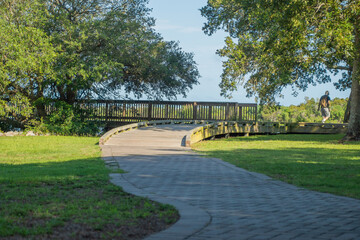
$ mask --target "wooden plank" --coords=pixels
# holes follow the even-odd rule
[[[152,103],[148,103],[148,120],[151,121],[152,119]]]
[[[225,111],[225,120],[229,120],[230,114],[230,105],[228,104],[226,104]]]
[[[192,105],[193,107],[193,120],[198,120],[197,117],[197,103],[195,102],[194,101]]]

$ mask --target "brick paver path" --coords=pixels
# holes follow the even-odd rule
[[[113,136],[103,148],[103,156],[105,161],[119,164],[120,168],[129,173],[123,174],[112,174],[113,183],[123,186],[124,190],[162,202],[167,202],[177,207],[181,215],[180,221],[166,231],[150,236],[149,239],[189,239],[193,240],[222,239],[329,239],[360,239],[360,201],[358,200],[305,190],[279,181],[273,180],[263,175],[246,171],[217,159],[206,158],[196,154],[189,149],[180,146],[182,137],[195,126],[177,125],[165,125],[135,130]]]

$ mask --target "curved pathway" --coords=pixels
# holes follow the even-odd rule
[[[112,174],[112,182],[123,187],[125,191],[161,202],[173,205],[179,209],[181,218],[175,225],[164,231],[148,237],[148,239],[189,239],[193,240],[222,239],[329,239],[360,239],[360,201],[354,199],[306,190],[272,179],[263,175],[246,171],[217,159],[206,158],[193,152],[188,148],[181,147],[182,137],[195,126],[179,125],[164,125],[137,129],[113,136],[103,145],[103,158],[110,164],[118,166],[129,173],[123,174]]]

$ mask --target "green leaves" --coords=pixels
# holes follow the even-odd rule
[[[184,53],[177,47],[173,47],[172,43],[165,42],[152,28],[155,20],[149,16],[150,10],[144,5],[148,2],[144,0],[127,0],[117,1],[95,0],[86,2],[77,0],[66,0],[64,5],[55,3],[55,7],[44,0],[44,4],[48,6],[49,20],[46,32],[53,37],[52,43],[60,47],[59,56],[55,63],[56,73],[56,89],[55,96],[69,103],[73,102],[75,98],[80,98],[92,96],[110,96],[122,89],[125,90],[126,96],[132,92],[138,97],[145,95],[158,98],[165,97],[172,98],[179,94],[185,94],[187,89],[197,82],[199,75],[191,54]],[[161,69],[176,62],[178,69],[190,62],[190,75],[185,72],[189,69],[183,69],[179,72],[171,68],[167,68],[166,75]],[[171,60],[173,51],[177,52],[177,61]]]
[[[249,96],[255,95],[259,97],[262,103],[274,101],[274,97],[281,94],[281,90],[286,86],[290,85],[301,90],[305,90],[309,84],[326,82],[330,80],[328,71],[336,73],[340,70],[350,70],[353,52],[353,31],[354,27],[350,20],[352,15],[347,8],[351,5],[337,2],[339,1],[278,1],[258,0],[254,1],[216,0],[208,1],[208,5],[201,9],[202,15],[206,17],[208,21],[203,28],[205,32],[210,35],[218,29],[224,29],[232,37],[226,41],[226,46],[217,53],[226,59],[220,85],[223,95],[229,97],[239,84],[245,87]]]
[[[5,0],[0,6],[0,59],[2,60],[0,63],[0,98],[13,98],[13,96],[25,99],[31,99],[41,91],[44,81],[52,76],[53,72],[52,67],[52,63],[56,55],[55,50],[50,41],[51,39],[38,27],[42,22],[41,9],[37,13],[34,8],[38,7],[38,1],[10,1],[7,6]]]
[[[162,37],[153,30],[154,19],[149,16],[151,10],[146,7],[147,0],[92,0],[88,1],[78,0],[66,0],[62,1],[46,0],[4,0],[0,4],[0,99],[15,95],[28,99],[36,108],[37,117],[46,117],[44,105],[39,99],[45,98],[64,101],[69,104],[74,103],[76,99],[93,98],[126,98],[132,93],[137,97],[147,96],[151,98],[175,98],[179,94],[185,95],[193,85],[198,83],[199,73],[192,54],[184,52],[177,43],[164,41]],[[122,91],[121,95],[117,94]]]
[[[50,40],[42,30],[38,28],[42,21],[41,8],[37,12],[33,11],[38,7],[38,1],[3,1],[0,5],[0,100],[0,109],[0,120],[2,123],[7,122],[6,127],[9,123],[8,120],[15,121],[23,125],[31,116],[33,108],[30,101],[42,90],[42,86],[45,80],[50,78],[53,72],[51,66],[56,55],[55,50],[51,44]]]

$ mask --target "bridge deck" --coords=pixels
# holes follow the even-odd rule
[[[129,130],[136,129],[143,127],[167,124],[177,125],[180,124],[184,124],[197,125],[198,127],[189,132],[184,139],[184,143],[189,146],[193,143],[215,136],[233,134],[242,134],[246,135],[253,134],[275,134],[298,133],[330,134],[328,133],[336,134],[340,133],[344,134],[347,130],[347,124],[319,123],[286,123],[245,121],[245,122],[224,121],[220,122],[203,121],[181,120],[164,120],[160,121],[155,121],[136,123],[114,128],[101,137],[100,144],[104,144],[110,137],[118,133],[125,132]]]

